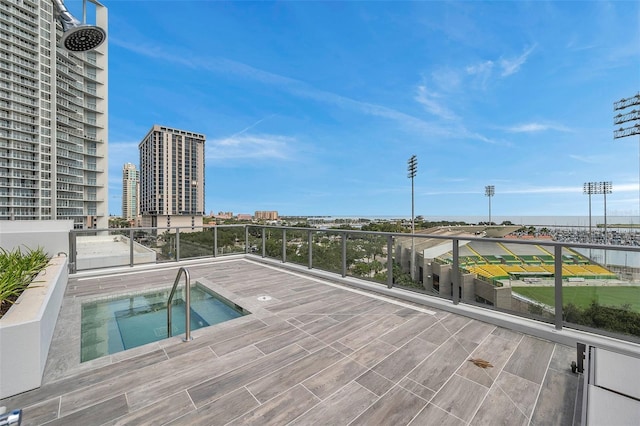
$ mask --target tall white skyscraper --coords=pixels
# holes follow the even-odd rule
[[[204,195],[205,191],[205,135],[193,132],[175,129],[155,124],[139,144],[140,158],[140,175],[141,187],[140,204],[143,226],[163,227],[194,226],[201,226],[205,207]]]
[[[55,219],[73,220],[76,228],[108,227],[107,186],[108,96],[107,42],[89,52],[70,52],[58,45],[64,33],[58,17],[60,10],[54,6],[54,2],[45,0],[0,0],[0,220],[32,220]],[[87,5],[87,22],[107,30],[107,9],[98,2],[90,1]],[[67,41],[83,43],[84,37],[74,38]]]
[[[130,163],[128,163],[123,166],[123,176],[122,183],[123,181],[122,193],[122,217],[129,220],[136,220],[139,213],[139,173],[135,165]]]

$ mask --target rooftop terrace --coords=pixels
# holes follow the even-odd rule
[[[1,401],[0,405],[24,409],[23,424],[183,424],[187,425],[260,424],[404,425],[551,424],[573,425],[581,423],[582,376],[571,372],[570,363],[576,359],[576,349],[430,306],[419,305],[283,268],[274,263],[234,256],[191,263],[188,267],[192,282],[197,281],[252,312],[252,314],[193,332],[194,341],[184,343],[179,336],[80,364],[80,303],[112,293],[125,293],[172,285],[177,272],[177,265],[154,265],[152,269],[131,268],[123,271],[77,273],[70,278],[52,342],[42,387]],[[492,367],[480,367],[470,360],[488,361]],[[258,296],[271,296],[271,300],[259,301]]]

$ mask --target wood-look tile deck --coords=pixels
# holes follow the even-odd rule
[[[578,424],[580,415],[580,378],[569,370],[575,353],[573,349],[454,314],[425,307],[417,310],[395,300],[377,297],[247,260],[227,260],[189,267],[191,277],[253,313],[247,316],[193,332],[194,340],[184,344],[179,336],[80,364],[80,303],[114,293],[135,292],[172,285],[177,269],[70,278],[48,358],[43,385],[38,389],[2,400],[0,405],[24,409],[23,425],[51,424],[80,425],[170,424],[175,425],[413,425]],[[486,370],[468,361],[472,358],[482,358],[494,365]],[[258,296],[272,296],[268,301],[258,301]]]

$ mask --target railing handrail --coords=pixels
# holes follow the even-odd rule
[[[284,230],[322,232],[340,234],[342,233],[381,236],[389,236],[408,239],[413,237],[417,238],[447,240],[474,241],[526,245],[537,245],[585,248],[609,250],[621,250],[633,252],[640,252],[640,246],[634,246],[575,242],[547,240],[509,239],[493,237],[481,237],[468,235],[448,235],[416,233],[415,234],[398,232],[366,231],[355,229],[326,228],[313,228],[271,225],[248,224],[243,225],[249,227]],[[454,225],[446,228],[456,229]],[[227,226],[243,226],[241,224]]]
[[[198,228],[204,230],[219,228],[260,228],[290,231],[307,231],[340,234],[344,233],[360,235],[389,236],[401,238],[416,238],[446,240],[475,241],[513,244],[522,245],[543,245],[553,247],[558,246],[565,247],[584,248],[608,250],[620,250],[632,252],[640,252],[640,246],[605,244],[601,244],[585,242],[558,241],[550,240],[508,239],[493,237],[483,237],[467,235],[450,235],[415,233],[415,234],[399,232],[366,231],[355,229],[300,227],[271,225],[253,224],[241,223],[243,224],[225,224],[213,226],[148,227],[112,228],[82,229],[69,230],[71,234],[83,234],[101,232],[105,232],[157,230],[177,230]],[[455,225],[451,227],[452,231],[456,229]]]
[[[168,337],[172,337],[172,300],[175,293],[182,274],[184,273],[185,279],[185,336],[184,341],[188,341],[192,340],[190,326],[190,276],[189,271],[184,267],[180,267],[178,272],[167,301],[167,317]]]
[[[458,234],[455,226],[442,226],[437,229],[452,230],[453,234],[416,233],[367,231],[354,229],[281,226],[247,223],[210,226],[156,228],[152,227],[73,230],[69,232],[70,260],[70,273],[77,272],[77,246],[76,237],[88,233],[100,236],[103,232],[129,235],[129,266],[135,266],[134,251],[134,232],[142,230],[175,230],[174,241],[167,245],[165,241],[153,248],[175,262],[183,261],[180,251],[180,241],[181,229],[210,232],[214,238],[206,243],[193,241],[192,248],[184,258],[189,259],[240,253],[251,256],[271,257],[285,263],[306,263],[309,270],[318,269],[339,274],[344,278],[351,272],[347,265],[347,248],[350,240],[357,241],[360,236],[371,237],[382,247],[385,238],[387,247],[386,284],[388,288],[406,285],[404,274],[407,268],[420,268],[420,277],[416,287],[418,292],[424,290],[431,291],[435,296],[450,300],[455,305],[461,302],[473,304],[482,302],[494,305],[493,310],[500,310],[554,325],[557,331],[568,325],[589,332],[640,343],[639,337],[585,324],[564,318],[563,288],[566,247],[571,252],[576,248],[600,251],[604,254],[604,262],[600,261],[601,253],[596,253],[593,258],[589,250],[589,263],[609,265],[617,270],[601,279],[608,279],[615,275],[623,274],[623,279],[630,284],[637,284],[640,268],[638,256],[634,256],[628,267],[626,253],[621,264],[618,256],[617,263],[607,262],[607,252],[623,251],[634,254],[640,253],[640,245],[595,244],[591,242],[559,241],[543,239],[518,239],[487,237],[465,234],[462,226]],[[490,297],[475,293],[475,283],[490,283],[496,288],[503,287],[494,278],[479,274],[462,261],[461,250],[467,243],[483,242],[525,246],[542,246],[553,261],[550,265],[547,260],[541,262],[554,269],[549,276],[554,288],[554,317],[542,316],[535,312],[526,310],[526,305],[513,310],[508,303],[508,290],[499,293],[490,288],[482,288]],[[450,259],[443,259],[436,254],[440,249],[430,252],[422,252],[422,256],[414,262],[406,262],[407,242],[414,237],[420,241],[426,239],[439,240],[432,247],[449,244],[449,252],[454,251]],[[322,247],[322,241],[314,242],[314,235],[329,237],[331,244],[330,248],[339,252],[337,256],[316,264],[314,246]],[[365,275],[359,274],[354,276],[384,284],[384,266]],[[226,229],[243,229],[234,234],[233,242],[225,242],[220,254],[218,236]],[[448,266],[442,271],[433,272],[431,264]],[[401,280],[396,283],[396,266]],[[165,257],[158,261],[154,258],[155,263],[164,263]],[[639,228],[631,242],[636,242]],[[578,251],[576,257],[588,256]],[[306,242],[309,249],[305,251],[302,246]],[[149,263],[145,258],[141,258],[141,263]],[[168,256],[164,251],[164,246],[168,247]],[[175,285],[181,279],[179,272]],[[486,300],[472,298],[478,295]],[[499,298],[502,306],[496,305]],[[229,239],[229,235],[225,235],[225,241]],[[90,265],[89,269],[99,269]]]

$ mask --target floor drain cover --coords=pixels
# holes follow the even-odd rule
[[[268,301],[272,299],[270,296],[266,296],[267,295],[263,296],[259,296],[257,299],[260,301]]]

